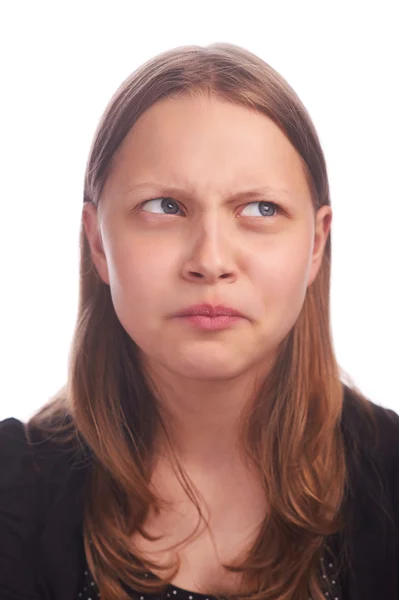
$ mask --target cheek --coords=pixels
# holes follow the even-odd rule
[[[268,253],[268,259],[257,265],[257,272],[253,279],[255,291],[262,305],[260,312],[260,342],[262,348],[276,348],[289,333],[299,317],[306,294],[307,286],[307,277],[309,269],[309,258],[305,251],[293,253],[282,250],[272,255]]]
[[[156,260],[152,261],[148,256],[144,258],[141,254],[135,255],[131,254],[122,256],[115,264],[112,270],[111,285],[114,294],[120,302],[128,303],[131,309],[136,309],[144,311],[146,307],[150,305],[162,294],[165,275],[168,269],[164,261]]]
[[[131,243],[127,244],[121,244],[113,248],[109,254],[108,261],[111,294],[116,313],[121,323],[132,338],[140,337],[140,333],[144,328],[148,330],[157,326],[156,317],[161,314],[159,305],[168,298],[168,281],[170,286],[170,280],[173,262],[167,253],[160,253],[154,244],[152,246]]]
[[[308,277],[310,265],[310,249],[308,244],[301,244],[283,245],[275,248],[273,252],[266,253],[258,258],[255,265],[253,265],[253,272],[255,280],[255,284],[261,293],[266,307],[270,304],[274,304],[276,308],[292,307],[294,311],[298,304],[302,305],[306,293]]]

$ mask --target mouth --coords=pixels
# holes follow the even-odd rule
[[[244,318],[244,315],[237,310],[230,307],[220,305],[202,304],[198,304],[189,307],[179,312],[176,316],[180,317],[197,316],[202,316],[211,318],[224,317],[239,317]]]
[[[235,309],[219,305],[215,306],[207,304],[202,304],[189,307],[179,312],[176,316],[180,318],[185,322],[198,328],[203,330],[214,331],[222,330],[230,327],[236,323],[245,319],[244,315]]]

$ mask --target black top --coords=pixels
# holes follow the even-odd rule
[[[95,600],[98,596],[85,559],[82,528],[83,485],[91,463],[74,452],[64,452],[50,439],[41,439],[38,433],[33,446],[28,444],[23,423],[15,419],[0,421],[0,600]],[[399,417],[395,412],[370,402],[376,421],[379,435],[376,443],[360,405],[345,385],[345,394],[341,425],[345,446],[349,475],[349,486],[345,501],[345,509],[350,525],[345,537],[349,559],[337,575],[337,566],[342,556],[341,550],[344,540],[339,535],[328,538],[329,554],[325,556],[320,566],[326,586],[325,596],[330,600],[399,600]],[[204,600],[211,597],[170,585],[165,592],[165,598],[173,600]],[[131,592],[132,598],[147,600],[149,595]]]
[[[337,573],[337,565],[329,560],[322,559],[321,564],[322,577],[324,578],[324,588],[326,596],[332,600],[342,600],[342,584]],[[189,591],[174,585],[168,585],[163,596],[164,600],[199,600],[213,600],[213,596]],[[100,600],[101,596],[86,564],[83,572],[84,576],[84,581],[77,596],[77,600]],[[131,597],[140,600],[158,600],[159,596],[141,593],[136,593],[131,589]],[[154,575],[149,572],[145,575],[150,577]]]

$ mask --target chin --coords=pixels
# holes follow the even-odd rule
[[[220,380],[229,379],[237,376],[248,368],[250,365],[244,365],[241,359],[234,360],[233,357],[219,357],[214,355],[202,356],[190,356],[186,355],[183,360],[179,360],[178,364],[170,365],[171,370],[186,378],[190,378],[200,380]]]

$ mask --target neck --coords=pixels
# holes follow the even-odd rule
[[[159,402],[160,412],[166,426],[171,443],[180,462],[194,470],[219,471],[227,466],[242,461],[241,437],[241,426],[246,413],[258,390],[260,378],[255,378],[253,373],[240,376],[226,381],[195,381],[173,376],[159,369],[151,371],[151,379]],[[168,453],[166,443],[159,437],[158,448],[161,453]]]

